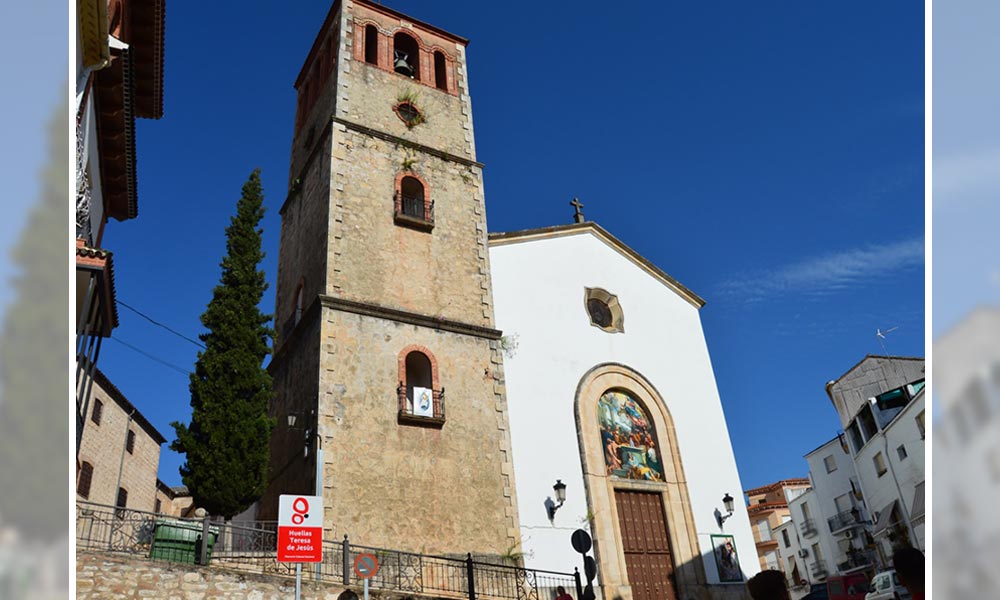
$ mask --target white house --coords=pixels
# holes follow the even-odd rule
[[[589,530],[595,541],[599,591],[604,598],[631,599],[634,586],[645,586],[649,597],[743,597],[746,579],[760,570],[745,505],[737,501],[730,517],[723,500],[741,495],[741,485],[699,315],[703,300],[593,222],[579,222],[571,225],[489,235],[497,326],[502,330],[514,467],[524,555],[529,566],[566,571],[581,565],[581,558],[570,545],[570,535],[578,528]],[[557,479],[567,486],[565,505],[556,505],[553,489]]]
[[[874,569],[876,563],[874,557],[866,548],[871,520],[863,499],[860,485],[845,437],[840,435],[805,455],[809,468],[809,476],[812,484],[817,514],[818,537],[828,559],[826,568],[829,575],[838,574],[843,575]]]
[[[894,547],[911,545],[924,550],[924,526],[925,420],[923,360],[918,358],[868,356],[839,379],[827,385],[827,390],[840,416],[853,458],[860,488],[874,521],[873,533],[883,566],[889,564]]]
[[[800,527],[792,518],[772,530],[778,542],[778,553],[782,571],[784,571],[788,587],[793,600],[797,599],[808,593],[812,584],[819,580],[810,574],[810,560],[809,544],[803,540],[799,534]]]

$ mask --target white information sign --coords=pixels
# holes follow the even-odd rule
[[[279,498],[278,549],[278,561],[283,562],[322,562],[322,523],[323,513],[322,498],[318,496],[282,495]]]

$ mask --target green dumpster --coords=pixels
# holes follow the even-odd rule
[[[151,559],[194,564],[198,564],[201,551],[202,526],[201,522],[175,520],[171,519],[158,519],[155,524],[154,537],[150,552]],[[218,527],[210,527],[207,549],[209,559],[218,534]]]

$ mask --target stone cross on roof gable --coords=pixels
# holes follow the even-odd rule
[[[580,209],[584,206],[576,197],[568,204],[574,206],[575,210],[574,219],[576,223],[581,223],[585,222],[584,216]]]

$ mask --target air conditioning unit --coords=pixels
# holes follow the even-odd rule
[[[845,535],[846,539],[853,539],[855,536],[855,532],[852,530],[846,530]]]
[[[808,550],[806,549],[800,549],[798,553],[799,557],[805,558],[808,557]]]

